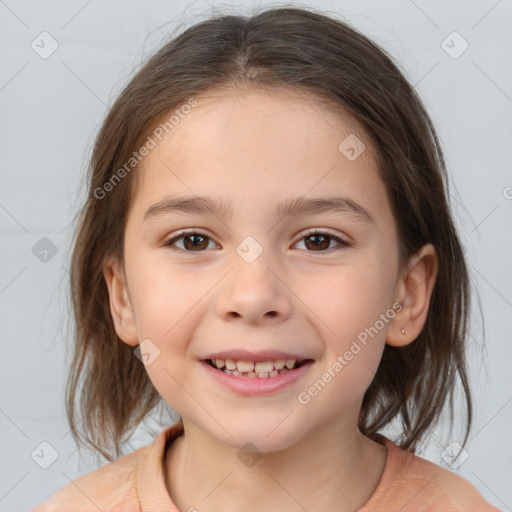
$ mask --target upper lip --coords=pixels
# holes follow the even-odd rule
[[[258,362],[280,360],[290,360],[303,361],[311,358],[304,357],[297,354],[294,354],[281,351],[271,350],[266,350],[255,352],[250,352],[242,349],[240,350],[229,350],[213,353],[204,358],[213,360],[217,359],[243,361],[249,361]]]

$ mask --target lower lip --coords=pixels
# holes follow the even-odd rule
[[[313,361],[310,361],[297,368],[274,377],[243,377],[230,375],[225,373],[221,370],[215,369],[205,361],[200,361],[208,374],[222,385],[232,390],[244,395],[260,395],[275,392],[291,384],[306,375],[312,365]]]

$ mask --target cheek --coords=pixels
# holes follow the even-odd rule
[[[358,270],[354,267],[336,273],[336,278],[331,279],[322,293],[317,292],[312,299],[316,301],[315,313],[321,320],[316,323],[323,339],[325,352],[315,375],[311,378],[299,399],[301,404],[311,404],[311,414],[333,419],[343,410],[358,407],[378,368],[384,348],[387,329],[394,312],[389,301],[389,289],[375,267]],[[324,403],[329,403],[331,408],[324,408]]]
[[[385,343],[386,334],[390,321],[394,315],[391,302],[392,284],[378,264],[345,267],[331,274],[322,290],[317,286],[311,297],[312,310],[322,321],[317,323],[321,328],[326,350],[323,365],[326,370],[336,373],[338,382],[346,379],[363,390],[369,385],[380,362]]]
[[[176,332],[183,332],[184,327],[198,309],[201,298],[205,296],[211,287],[206,279],[191,275],[183,271],[177,271],[175,266],[158,264],[153,261],[140,262],[137,266],[132,266],[132,284],[138,328],[141,336],[157,339],[161,341],[176,337]]]
[[[390,301],[392,288],[391,283],[380,268],[376,265],[350,265],[325,274],[324,279],[317,275],[315,280],[310,282],[308,287],[302,290],[301,296],[307,297],[306,304],[316,316],[320,319],[332,338],[343,342],[348,337],[354,337],[365,328],[372,326],[391,305]]]
[[[208,291],[202,289],[199,282],[196,286],[183,276],[171,276],[155,268],[151,273],[146,274],[146,278],[139,283],[138,308],[138,327],[140,335],[153,341],[158,348],[159,355],[152,364],[146,367],[149,378],[163,399],[180,414],[185,410],[190,399],[182,389],[188,379],[187,371],[192,355],[189,349],[194,330],[201,321],[202,313],[200,299]]]

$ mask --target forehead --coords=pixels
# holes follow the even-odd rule
[[[206,195],[229,198],[255,210],[268,207],[284,198],[306,196],[323,196],[338,192],[372,206],[375,211],[386,207],[387,200],[384,187],[378,175],[372,143],[355,120],[339,108],[331,107],[314,96],[287,90],[214,90],[196,98],[197,104],[179,117],[179,122],[163,137],[143,160],[137,171],[140,175],[136,201],[142,209],[170,195]]]

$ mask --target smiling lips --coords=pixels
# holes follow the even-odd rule
[[[282,359],[263,361],[239,360],[214,358],[206,361],[213,367],[229,375],[253,378],[264,378],[275,377],[296,368],[300,366],[305,361],[299,361],[295,359]]]

